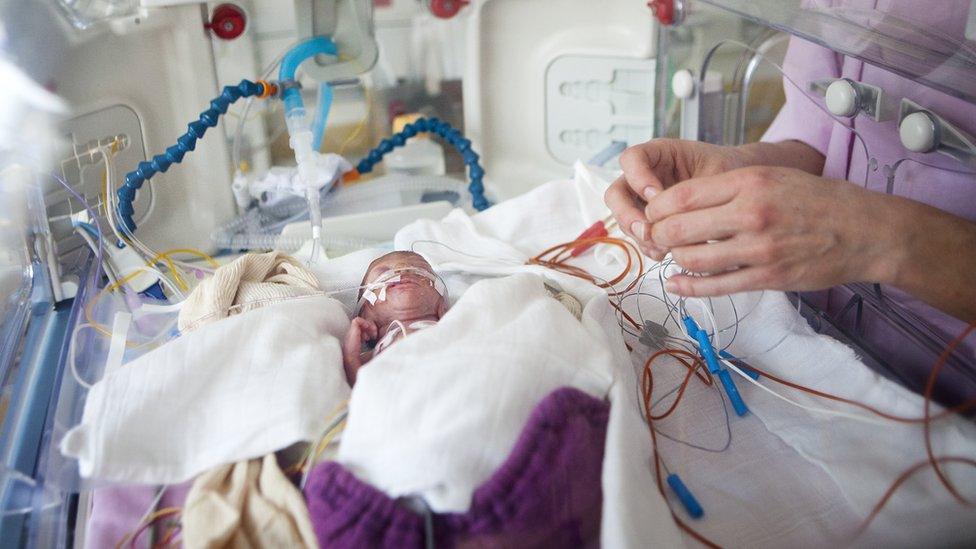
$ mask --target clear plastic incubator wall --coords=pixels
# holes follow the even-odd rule
[[[68,430],[80,423],[91,386],[108,372],[180,336],[172,305],[186,297],[199,280],[244,253],[278,249],[312,262],[391,244],[399,228],[418,220],[439,220],[457,208],[474,217],[554,179],[572,179],[578,161],[615,173],[623,149],[656,138],[679,138],[736,146],[777,134],[783,104],[827,113],[835,122],[822,139],[848,151],[849,162],[825,166],[825,174],[873,190],[912,198],[925,195],[936,207],[964,217],[973,207],[943,198],[976,182],[976,2],[952,2],[957,18],[937,19],[947,11],[880,9],[884,1],[778,0],[293,0],[238,0],[206,3],[181,0],[0,0],[0,72],[8,81],[0,106],[0,533],[1,547],[86,547],[93,492],[109,485],[83,478],[77,462],[59,451]],[[856,283],[827,291],[787,294],[813,331],[841,340],[876,373],[916,393],[924,392],[927,373],[912,365],[944,361],[948,379],[932,395],[942,406],[955,406],[976,389],[976,359],[970,347],[943,352],[966,326],[963,322],[920,313],[909,296],[883,285]],[[130,533],[122,542],[142,547],[164,546],[179,539],[162,519],[150,534]],[[799,39],[841,64],[798,66],[789,51]],[[146,519],[166,506],[161,496],[143,502]],[[867,83],[878,70],[895,74],[889,87]],[[894,356],[883,343],[893,336],[910,343]],[[621,533],[622,546],[645,545]],[[944,193],[922,193],[934,184],[947,187]],[[902,147],[890,148],[888,135],[898,135]],[[705,532],[721,542],[722,531]]]

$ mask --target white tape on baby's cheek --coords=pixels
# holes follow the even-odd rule
[[[365,290],[362,297],[368,302],[372,305],[376,305],[375,304],[377,300],[377,295],[371,290]]]
[[[384,285],[381,289],[377,299],[380,301],[386,301],[386,297],[387,291],[388,286]]]

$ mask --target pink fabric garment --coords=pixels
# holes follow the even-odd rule
[[[971,221],[976,221],[976,175],[957,171],[976,171],[941,153],[922,154],[909,152],[899,141],[897,117],[879,123],[861,115],[843,123],[834,120],[815,105],[823,105],[823,99],[807,87],[812,80],[841,77],[878,86],[892,99],[907,98],[936,113],[970,134],[976,134],[976,106],[856,59],[842,56],[810,42],[793,38],[784,63],[784,71],[801,89],[784,82],[788,101],[763,138],[767,142],[797,140],[807,143],[826,156],[824,175],[833,178],[843,178],[877,192],[888,192],[928,204]],[[818,8],[844,7],[882,12],[917,25],[931,36],[962,40],[971,4],[970,0],[946,0],[923,2],[912,0],[820,0],[809,4]],[[865,310],[861,323],[862,336],[879,358],[890,364],[909,387],[922,387],[935,357],[924,352],[872,311]],[[964,322],[941,312],[894,288],[882,287],[886,295],[915,313],[946,341],[950,341],[966,328]],[[976,383],[948,370],[940,380],[937,392],[942,402],[953,402],[976,396]],[[843,287],[810,295],[817,305],[831,314],[840,313],[852,294]],[[976,363],[976,337],[971,337],[961,347],[960,356],[971,364]],[[866,156],[860,139],[869,151]],[[895,166],[894,177],[887,176]]]
[[[135,531],[141,518],[146,514],[157,492],[156,487],[144,486],[113,486],[95,489],[93,493],[91,511],[89,515],[84,547],[96,549],[115,547],[126,535]],[[167,488],[156,508],[161,509],[169,507],[182,507],[190,487],[190,482]],[[142,535],[134,547],[149,548],[149,537]]]

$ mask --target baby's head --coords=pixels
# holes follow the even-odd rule
[[[360,299],[368,291],[383,298],[363,301],[358,316],[370,321],[383,329],[395,320],[405,321],[414,320],[439,320],[446,310],[447,305],[444,297],[438,290],[432,280],[436,275],[428,262],[417,253],[406,251],[396,251],[384,255],[373,261],[368,267],[361,285],[365,288],[360,291]],[[395,271],[400,279],[383,286],[370,288],[371,284],[384,281]],[[428,278],[416,272],[411,272],[411,268],[430,274]]]

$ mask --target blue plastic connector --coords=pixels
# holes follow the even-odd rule
[[[739,417],[746,415],[749,411],[740,394],[728,370],[723,369],[718,372],[718,376],[733,407],[736,413]]]
[[[690,516],[694,519],[700,519],[703,515],[703,509],[692,493],[677,474],[672,473],[667,476],[667,483],[679,499]]]
[[[484,195],[484,189],[483,180],[485,172],[479,162],[480,157],[471,147],[471,142],[449,124],[436,118],[421,118],[411,123],[406,124],[401,132],[383,140],[357,164],[356,169],[361,174],[369,173],[383,159],[381,158],[396,148],[404,145],[407,139],[415,136],[419,133],[432,133],[438,136],[455,149],[462,157],[468,169],[469,183],[468,188],[472,196],[472,205],[475,210],[482,211],[490,207],[490,203]]]
[[[157,282],[147,288],[141,292],[144,295],[151,298],[162,301],[166,301],[167,299],[160,282]]]
[[[177,139],[177,143],[167,148],[164,154],[158,154],[149,161],[140,162],[136,169],[127,174],[122,185],[117,191],[118,201],[117,212],[125,230],[131,233],[137,229],[133,217],[134,212],[133,203],[139,188],[149,179],[158,173],[164,173],[174,164],[180,163],[187,152],[194,150],[198,139],[202,138],[208,129],[217,125],[220,116],[226,112],[229,106],[240,98],[258,95],[263,91],[263,86],[248,80],[242,80],[237,86],[225,86],[221,94],[210,102],[210,107],[201,113],[198,120],[189,123],[187,132]]]
[[[692,317],[686,314],[682,319],[690,336],[694,338],[698,345],[700,353],[705,362],[709,372],[715,375],[722,369],[709,340],[706,332],[699,327]]]

